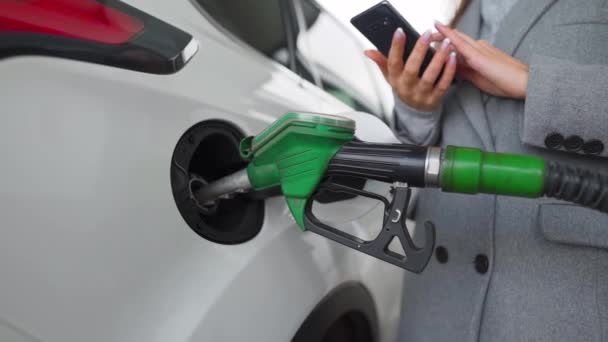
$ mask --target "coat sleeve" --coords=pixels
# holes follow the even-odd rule
[[[527,95],[523,120],[522,141],[527,144],[534,146],[586,155],[595,155],[608,158],[608,149],[604,147],[608,142],[608,65],[583,65],[551,57],[536,55],[531,59]]]
[[[430,145],[435,144],[438,140],[440,129],[440,120],[442,107],[432,112],[419,111],[409,106],[400,100],[398,96],[394,96],[395,100],[395,126],[397,135],[402,142],[418,145]]]

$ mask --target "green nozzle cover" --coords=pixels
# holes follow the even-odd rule
[[[262,190],[272,187],[279,186],[298,225],[304,231],[304,210],[307,202],[317,187],[323,176],[330,160],[345,143],[353,140],[355,127],[353,121],[342,117],[336,116],[314,114],[288,113],[282,117],[257,136],[244,139],[241,143],[241,155],[250,160],[247,170],[252,186],[255,190]]]
[[[449,146],[444,151],[441,170],[441,187],[443,191],[457,193],[482,193],[534,198],[543,196],[544,187],[545,163],[543,159],[538,157],[521,155],[484,152],[478,149]]]

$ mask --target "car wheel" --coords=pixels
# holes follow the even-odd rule
[[[378,339],[378,327],[377,316],[373,299],[370,293],[361,283],[347,283],[331,291],[315,308],[306,319],[293,338],[291,342],[372,342]]]

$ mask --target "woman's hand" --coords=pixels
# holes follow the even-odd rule
[[[525,99],[527,90],[529,69],[527,65],[496,48],[486,41],[480,40],[475,40],[468,36],[456,30],[436,22],[436,27],[442,35],[450,39],[454,47],[459,54],[460,60],[458,68],[458,74],[461,78],[471,82],[480,89],[485,92],[493,95],[518,99]]]
[[[455,75],[457,62],[455,53],[451,49],[449,39],[444,39],[433,59],[421,77],[419,72],[425,56],[430,46],[431,41],[442,39],[441,35],[432,35],[430,31],[423,34],[417,42],[412,52],[404,65],[403,59],[406,37],[402,29],[398,29],[394,34],[392,45],[387,59],[378,50],[368,50],[364,53],[378,65],[387,81],[402,101],[411,107],[421,111],[432,111],[437,109],[443,97],[449,88]],[[441,73],[445,66],[445,72]]]

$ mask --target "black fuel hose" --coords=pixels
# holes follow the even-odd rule
[[[562,163],[549,161],[546,162],[544,191],[546,196],[574,203],[604,212],[608,212],[608,174],[572,166]]]

